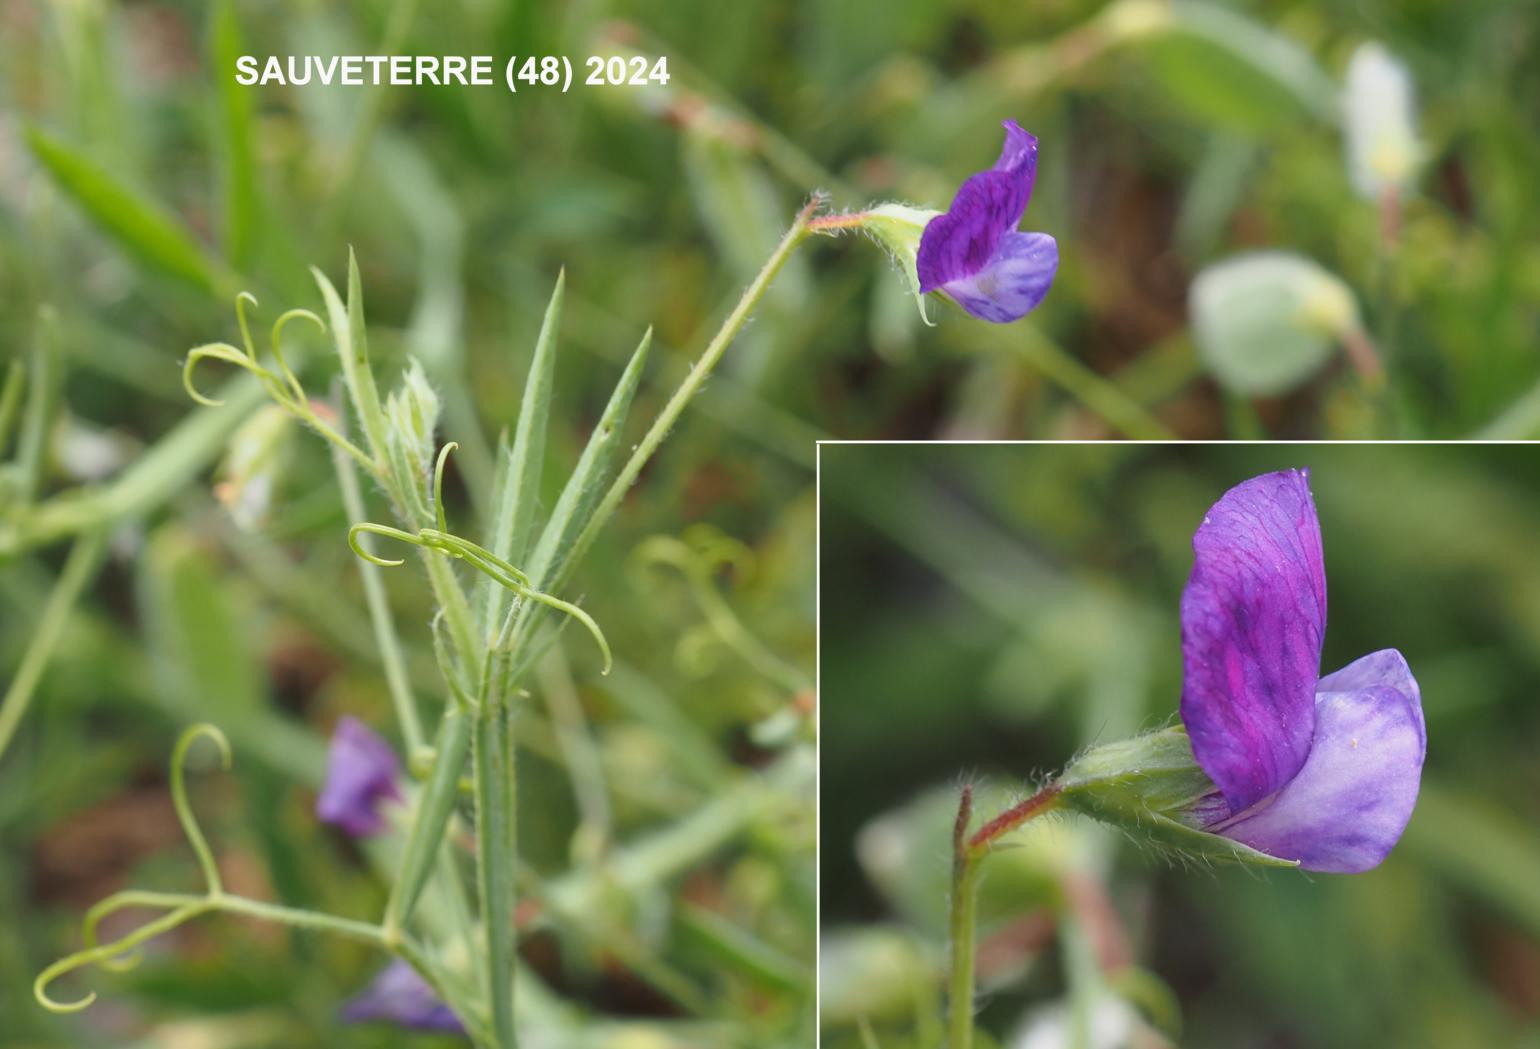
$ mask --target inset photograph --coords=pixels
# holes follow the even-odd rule
[[[1533,755],[1540,732],[1540,567],[1531,538],[1540,528],[1540,456],[1529,446],[824,444],[820,472],[821,931],[820,1024],[823,1047],[1061,1049],[1524,1045],[1540,1037],[1540,806]]]

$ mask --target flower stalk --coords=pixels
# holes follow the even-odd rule
[[[952,840],[953,861],[949,919],[950,949],[948,1049],[972,1049],[975,976],[977,890],[980,865],[992,847],[1001,837],[1056,806],[1059,800],[1060,787],[1050,784],[1021,802],[1007,809],[970,834],[972,815],[972,786],[963,785]]]

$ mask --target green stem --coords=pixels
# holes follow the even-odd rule
[[[822,200],[816,197],[801,210],[776,248],[662,410],[635,449],[574,544],[565,564],[567,570],[578,562],[683,412],[744,326],[774,280],[796,249],[809,235],[809,222]],[[555,590],[563,580],[546,581],[546,589]]]
[[[507,696],[488,696],[478,709],[472,733],[478,880],[485,942],[484,991],[490,1004],[493,1032],[497,1049],[515,1049],[517,1041],[514,1023],[514,974],[516,943],[514,912],[516,900],[515,750],[512,731],[512,713]]]
[[[106,532],[98,531],[83,535],[73,546],[59,578],[46,603],[38,620],[37,628],[0,706],[0,756],[3,756],[29,707],[75,605],[84,589],[94,577],[105,546]]]
[[[964,785],[953,835],[953,860],[949,924],[950,938],[949,1025],[948,1049],[972,1049],[975,952],[977,857],[967,846],[966,837],[971,816],[972,788]]]
[[[953,864],[949,927],[951,942],[949,993],[949,1049],[971,1049],[973,1037],[973,1018],[977,885],[979,866],[999,838],[1057,805],[1060,789],[1052,784],[995,817],[970,836],[969,829],[972,813],[972,788],[964,785],[953,833]]]
[[[366,567],[360,573],[380,660],[407,750],[408,760],[412,760],[425,743],[419,712],[407,672],[404,654],[391,615],[383,581],[376,571]],[[354,465],[338,447],[333,444],[333,460],[348,520],[356,522],[368,519],[363,495]]]

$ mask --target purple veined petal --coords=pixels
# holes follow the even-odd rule
[[[973,316],[996,323],[1008,323],[1019,319],[1042,302],[1051,287],[1058,265],[1058,251],[1055,239],[1047,234],[1014,232],[1006,235],[1001,241],[996,255],[974,276],[947,283],[940,288]]]
[[[341,1019],[350,1022],[381,1020],[420,1030],[464,1032],[463,1025],[453,1012],[435,993],[425,980],[407,962],[396,959],[380,972],[365,990],[345,1003],[341,1011]]]
[[[1195,562],[1181,602],[1184,677],[1180,708],[1198,764],[1218,786],[1233,812],[1243,811],[1287,784],[1305,763],[1315,731],[1315,695],[1326,616],[1326,592],[1319,526],[1305,471],[1289,470],[1253,478],[1231,489],[1212,508],[1194,535]]]
[[[1425,749],[1421,718],[1415,701],[1394,688],[1376,685],[1356,691],[1321,693],[1317,699],[1316,738],[1308,758],[1298,774],[1272,800],[1249,815],[1209,829],[1276,857],[1298,861],[1305,870],[1334,873],[1358,873],[1378,866],[1399,839],[1416,804]]]
[[[1024,181],[1024,198],[1022,202],[1023,211],[1029,201],[1035,180],[1036,163],[1039,141],[1037,137],[1026,131],[1014,120],[1004,120],[1003,124],[1006,134],[1001,153],[994,166],[994,170],[1011,172]]]
[[[970,176],[962,185],[949,210],[931,220],[922,233],[917,256],[917,269],[922,293],[928,293],[952,281],[967,278],[982,269],[993,256],[1003,236],[1018,224],[1024,211],[1016,178],[1008,172],[991,170]]]
[[[923,231],[916,261],[917,274],[922,295],[951,282],[974,276],[994,258],[1003,237],[1017,229],[1029,201],[1035,180],[1038,140],[1011,121],[1005,121],[1006,136],[1002,152],[993,168],[973,175],[963,182],[948,211],[932,219]]]
[[[400,770],[396,755],[388,743],[356,718],[344,716],[338,723],[329,746],[326,778],[317,800],[316,815],[323,821],[338,826],[355,838],[379,834],[385,827],[385,819],[379,808],[384,800],[401,800],[398,785]]]
[[[1384,649],[1362,657],[1339,670],[1320,679],[1317,685],[1317,693],[1356,691],[1378,685],[1394,688],[1410,700],[1424,746],[1426,742],[1426,731],[1420,696],[1420,689],[1405,659],[1397,649]]]

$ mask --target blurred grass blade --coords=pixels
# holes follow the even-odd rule
[[[436,743],[432,773],[416,806],[414,822],[401,858],[400,870],[392,895],[390,918],[398,928],[405,928],[425,887],[434,871],[458,795],[460,780],[470,753],[471,720],[456,702],[446,708]]]
[[[231,0],[220,0],[215,4],[210,25],[210,64],[216,87],[212,108],[219,163],[220,232],[225,257],[238,269],[250,270],[255,260],[262,221],[262,208],[256,181],[257,166],[254,149],[253,92],[237,84],[225,71],[234,69],[237,58],[246,52],[240,28]]]
[[[26,387],[27,369],[19,357],[11,361],[7,369],[3,386],[0,386],[0,460],[4,457],[17,416],[22,404],[22,398]]]
[[[277,714],[261,684],[266,676],[250,635],[253,610],[236,601],[229,580],[219,572],[201,539],[181,526],[172,523],[156,531],[138,565],[136,584],[138,606],[159,693],[188,720],[206,718],[227,726],[236,745],[295,782],[311,783],[324,763],[324,746],[313,733]]]
[[[38,618],[36,628],[8,689],[0,703],[0,759],[4,755],[35,695],[37,687],[50,661],[76,602],[95,575],[105,548],[105,533],[100,531],[80,537],[72,548],[64,567]]]
[[[621,431],[638,386],[652,340],[652,330],[647,330],[618,382],[603,414],[594,429],[549,519],[527,569],[535,587],[553,590],[561,587],[570,566],[565,562],[577,538],[584,530],[604,494],[609,467],[622,440]]]
[[[41,490],[51,435],[62,397],[64,377],[63,356],[57,337],[57,318],[51,307],[43,307],[38,314],[28,389],[18,443],[19,502],[24,505],[34,501]]]
[[[529,369],[512,445],[502,450],[496,482],[495,515],[487,544],[493,553],[509,563],[520,565],[528,550],[539,491],[554,379],[555,349],[564,300],[565,270],[560,272],[547,305]],[[479,585],[484,593],[480,604],[486,609],[485,630],[497,629],[512,593],[487,577]]]
[[[1448,788],[1437,780],[1423,779],[1415,811],[1401,845],[1452,882],[1509,915],[1533,936],[1540,937],[1540,881],[1535,875],[1540,869],[1540,838],[1532,823],[1516,817],[1469,791]]]
[[[1249,132],[1268,132],[1305,119],[1335,124],[1337,113],[1337,87],[1306,50],[1283,34],[1229,8],[1200,0],[1170,3],[1168,31],[1144,38],[1139,45],[1168,92],[1202,121]]]
[[[154,269],[217,295],[234,295],[237,281],[232,273],[208,254],[193,236],[160,204],[121,183],[82,152],[32,125],[25,130],[25,139],[32,152],[60,188],[107,234]]]

